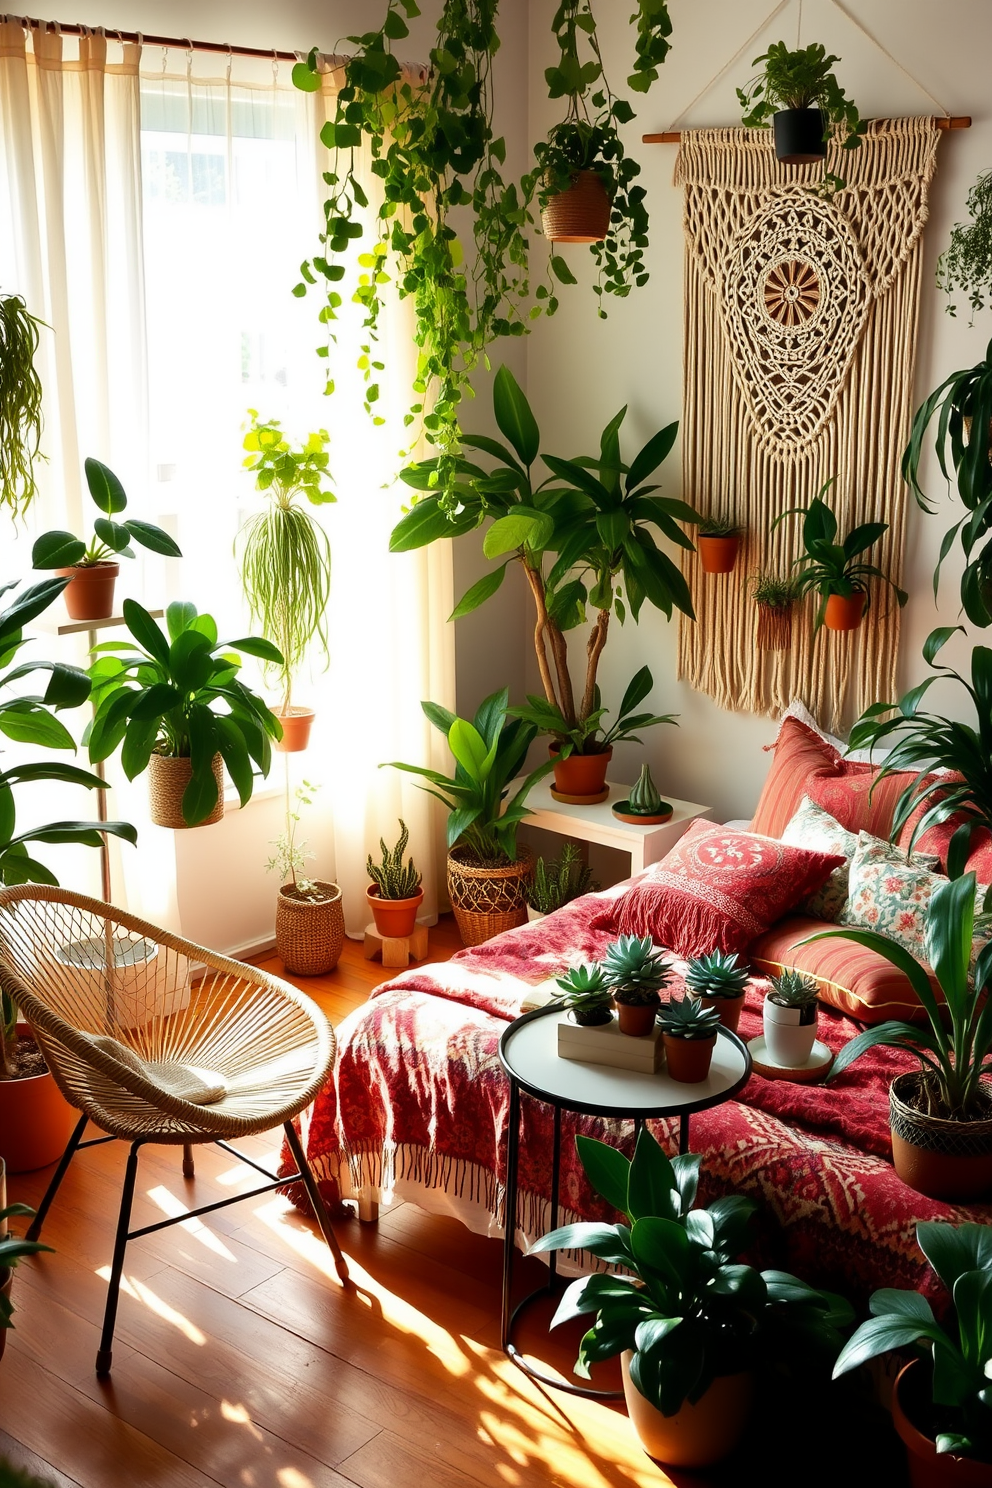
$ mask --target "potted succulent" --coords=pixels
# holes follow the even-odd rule
[[[688,996],[681,999],[672,998],[660,1008],[659,1021],[663,1031],[663,1037],[669,1076],[679,1083],[696,1084],[707,1079],[721,1021],[717,1008],[707,1006],[700,1000]]]
[[[276,850],[266,863],[266,871],[276,871],[281,881],[277,902],[275,933],[276,950],[287,972],[298,975],[319,975],[334,969],[340,956],[344,940],[344,921],[340,886],[330,882],[311,878],[306,874],[306,862],[315,855],[308,851],[308,842],[296,840],[302,808],[311,805],[316,788],[304,780],[294,793],[296,807],[294,811],[287,792],[285,832],[271,844]]]
[[[816,940],[839,934],[877,953],[907,975],[930,1026],[891,1021],[868,1028],[847,1043],[837,1054],[827,1079],[832,1080],[869,1049],[881,1045],[907,1050],[917,1057],[921,1069],[896,1076],[890,1087],[890,1114],[894,1163],[897,1174],[911,1187],[931,1197],[966,1203],[992,1191],[992,1097],[985,1077],[992,1072],[992,1001],[985,998],[992,985],[992,943],[983,948],[972,971],[976,877],[970,873],[938,885],[931,897],[926,934],[926,958],[943,993],[943,1004],[937,1000],[925,969],[907,951],[882,935],[852,927],[811,937]]]
[[[841,1350],[833,1371],[835,1378],[890,1351],[916,1348],[915,1356],[900,1368],[892,1398],[893,1422],[909,1453],[910,1477],[915,1488],[986,1488],[992,1481],[992,1402],[988,1386],[992,1371],[992,1335],[988,1327],[988,1299],[992,1285],[992,1232],[987,1224],[920,1222],[916,1228],[917,1244],[953,1299],[953,1314],[944,1327],[938,1323],[928,1301],[917,1292],[889,1288],[874,1292],[870,1302],[872,1317],[860,1325]]]
[[[63,593],[69,618],[82,621],[100,621],[114,614],[114,590],[119,571],[118,557],[134,558],[132,541],[156,553],[176,557],[183,556],[175,541],[158,526],[135,519],[118,520],[127,507],[127,498],[119,479],[105,464],[88,457],[84,463],[86,482],[91,498],[101,514],[94,522],[93,536],[88,544],[67,531],[55,530],[43,533],[32,547],[32,565],[37,570],[54,570],[71,580]]]
[[[497,934],[526,922],[526,889],[532,875],[532,857],[527,850],[517,851],[517,825],[530,813],[525,803],[529,790],[552,769],[550,760],[528,774],[512,797],[504,802],[509,786],[522,767],[537,729],[517,718],[510,719],[506,687],[484,699],[472,721],[462,719],[441,706],[425,700],[421,705],[426,717],[446,737],[457,768],[451,777],[425,767],[393,761],[388,766],[422,776],[428,783],[421,787],[447,807],[448,890],[459,931],[465,946],[477,945]]]
[[[877,566],[863,561],[862,556],[888,531],[888,524],[877,522],[860,524],[838,543],[838,520],[823,498],[837,477],[831,477],[808,507],[789,509],[774,520],[773,529],[789,516],[799,514],[803,516],[802,539],[804,551],[792,566],[798,570],[796,580],[800,593],[816,592],[821,598],[814,629],[823,625],[833,631],[848,631],[858,628],[871,603],[867,580],[875,577],[890,587],[900,607],[905,606],[909,597]]]
[[[4,1354],[7,1330],[13,1327],[11,1319],[13,1308],[10,1300],[14,1269],[21,1260],[40,1252],[51,1252],[52,1248],[39,1242],[22,1238],[12,1234],[7,1227],[7,1221],[14,1218],[33,1218],[36,1211],[22,1204],[6,1205],[3,1162],[0,1158],[0,1360]]]
[[[783,164],[804,164],[826,159],[831,124],[842,125],[841,147],[847,150],[859,147],[865,126],[854,103],[847,98],[832,69],[840,59],[827,53],[820,43],[791,51],[785,42],[774,43],[751,64],[763,70],[736,93],[744,114],[743,123],[746,128],[773,127],[776,157]],[[829,192],[843,187],[844,181],[828,173],[824,178],[824,188]]]
[[[936,276],[937,284],[948,296],[947,310],[952,316],[956,314],[956,306],[950,298],[956,290],[967,293],[973,325],[975,314],[984,309],[992,288],[992,170],[981,173],[967,195],[966,206],[972,220],[967,224],[956,223],[951,230],[949,245],[938,259]]]
[[[556,979],[557,986],[564,992],[563,1004],[569,1011],[570,1018],[579,1026],[601,1026],[612,1022],[612,989],[602,967],[594,963],[571,968],[562,976]]]
[[[422,877],[411,856],[404,865],[403,858],[409,839],[409,830],[400,818],[401,835],[392,849],[387,848],[384,839],[380,839],[381,863],[375,864],[370,853],[367,860],[367,871],[373,883],[367,891],[367,897],[379,935],[386,937],[407,937],[412,934],[423,898]]]
[[[671,817],[673,808],[670,804],[662,799],[652,778],[649,767],[646,763],[642,765],[638,780],[630,790],[628,798],[612,804],[612,812],[618,819],[635,824],[647,825],[663,823]]]
[[[763,1031],[766,1049],[771,1063],[788,1069],[799,1069],[809,1062],[816,1036],[818,1015],[818,984],[814,978],[794,969],[788,968],[770,979],[771,986],[763,1002]]]
[[[331,550],[327,534],[307,508],[335,502],[337,498],[328,487],[327,430],[313,431],[299,447],[292,446],[277,420],[260,421],[256,410],[249,410],[252,422],[242,444],[247,453],[242,464],[254,474],[256,488],[268,497],[265,508],[246,519],[237,541],[241,581],[254,621],[283,657],[277,668],[280,696],[277,713],[283,732],[275,747],[292,753],[307,748],[315,711],[292,703],[292,681],[316,641],[326,666],[329,660],[326,614],[331,585]]]
[[[280,665],[281,653],[266,639],[254,637],[219,642],[215,620],[186,602],[169,604],[166,615],[167,635],[137,601],[124,600],[123,611],[130,638],[105,642],[94,649],[102,654],[90,668],[95,714],[89,737],[90,761],[104,761],[120,747],[122,765],[129,780],[148,769],[152,821],[176,829],[215,823],[223,818],[223,764],[229,773],[244,807],[254,791],[254,767],[267,776],[271,760],[270,740],[280,738],[280,725],[265,703],[236,678],[241,663],[237,651]]]
[[[788,651],[792,643],[792,625],[795,605],[802,596],[802,592],[794,574],[785,577],[768,573],[756,573],[750,579],[751,595],[758,609],[758,619],[756,639],[757,650]]]
[[[33,463],[39,458],[42,427],[42,387],[34,363],[39,346],[40,330],[44,323],[30,313],[22,297],[15,294],[0,294],[0,368],[4,369],[0,383],[0,504],[8,505],[12,517],[22,516],[37,492]]]
[[[707,1007],[715,1009],[721,1024],[733,1032],[737,1031],[741,1012],[745,999],[750,970],[748,966],[739,964],[738,954],[715,950],[689,961],[684,978],[687,993]]]
[[[702,572],[706,574],[724,574],[732,571],[736,563],[743,535],[742,530],[732,517],[721,515],[713,515],[703,518],[699,525],[696,542]]]
[[[617,1009],[620,1030],[627,1035],[644,1037],[652,1032],[660,1007],[659,993],[669,982],[673,972],[649,937],[622,936],[608,948],[600,965]]]
[[[596,1270],[573,1281],[563,1295],[551,1327],[590,1314],[594,1318],[581,1343],[574,1373],[586,1380],[593,1364],[620,1354],[628,1414],[646,1453],[668,1466],[694,1468],[712,1465],[735,1447],[749,1419],[759,1365],[767,1358],[801,1357],[807,1370],[814,1355],[834,1359],[853,1311],[842,1298],[816,1290],[786,1272],[756,1270],[737,1259],[748,1243],[755,1200],[734,1194],[719,1197],[707,1208],[695,1208],[701,1158],[694,1154],[669,1160],[645,1128],[638,1133],[633,1160],[603,1143],[578,1134],[575,1145],[591,1186],[626,1222],[569,1224],[544,1236],[531,1247],[531,1253],[579,1249],[621,1271]]]
[[[535,865],[533,882],[526,888],[529,921],[537,920],[560,909],[566,904],[599,887],[592,879],[592,870],[583,862],[580,850],[574,842],[566,841],[562,846],[558,859],[547,861],[539,856]]]

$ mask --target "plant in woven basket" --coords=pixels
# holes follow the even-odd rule
[[[659,1002],[659,992],[671,981],[672,969],[665,962],[661,951],[655,947],[650,937],[623,936],[609,946],[600,964],[616,1003],[631,1006],[648,1005]]]
[[[714,1038],[721,1025],[717,1009],[709,1007],[696,998],[686,997],[681,999],[673,998],[662,1004],[658,1020],[665,1036],[693,1042]]]
[[[22,516],[37,492],[34,470],[35,461],[39,459],[42,427],[42,387],[35,365],[40,328],[45,324],[30,313],[20,295],[0,293],[0,503],[8,506],[13,517]]]
[[[34,1209],[22,1204],[14,1204],[0,1209],[0,1287],[7,1280],[12,1270],[21,1260],[40,1252],[52,1252],[52,1248],[39,1242],[22,1238],[10,1233],[7,1227],[7,1221],[13,1218],[34,1218]],[[10,1300],[0,1290],[0,1329],[13,1328],[11,1318],[13,1310]]]
[[[957,308],[951,297],[957,289],[967,294],[971,310],[971,325],[976,314],[984,309],[992,292],[992,170],[980,174],[968,193],[966,204],[971,220],[968,224],[957,223],[952,227],[949,244],[938,260],[936,275],[937,286],[948,295],[947,312],[954,317]]]
[[[748,966],[739,964],[738,954],[716,950],[690,960],[684,978],[686,988],[696,998],[707,998],[715,1000],[730,1000],[738,998],[746,991],[750,970]]]
[[[816,110],[820,115],[819,131],[823,148],[827,144],[831,124],[842,126],[841,147],[847,150],[860,147],[865,125],[855,104],[847,96],[832,70],[840,58],[827,52],[818,42],[792,51],[785,42],[772,43],[765,53],[754,59],[753,65],[763,70],[736,93],[743,112],[743,125],[748,128],[768,127],[777,113]],[[826,172],[819,190],[828,195],[844,186],[844,180]]]
[[[794,562],[797,585],[801,594],[816,592],[821,600],[815,623],[816,630],[823,624],[830,596],[849,598],[856,595],[863,596],[863,608],[866,612],[870,604],[869,580],[875,578],[889,586],[900,607],[905,607],[909,595],[900,588],[876,565],[864,561],[862,555],[879,541],[888,529],[888,524],[879,522],[864,523],[854,528],[838,543],[838,518],[823,499],[838,477],[831,477],[807,507],[793,508],[780,514],[772,524],[772,531],[789,516],[803,516],[802,534],[803,552]]]
[[[611,1021],[612,988],[601,965],[589,963],[578,967],[570,968],[563,976],[556,978],[556,985],[564,992],[563,1005],[570,1010],[576,1023],[585,1026],[599,1026]]]
[[[545,860],[542,856],[536,860],[533,883],[527,888],[527,902],[541,914],[550,914],[571,901],[599,887],[593,880],[591,868],[583,862],[580,850],[573,842],[565,842],[557,859]]]
[[[127,508],[127,498],[119,479],[105,464],[89,457],[83,464],[89,494],[101,515],[94,520],[92,538],[88,543],[68,531],[54,530],[41,534],[32,547],[32,565],[39,570],[74,567],[87,568],[123,557],[134,558],[133,541],[153,552],[166,556],[181,557],[181,550],[168,533],[153,524],[133,518],[117,520]]]
[[[749,576],[750,593],[758,609],[758,621],[756,642],[759,650],[786,650],[791,644],[793,612],[796,604],[803,595],[795,575],[781,576],[776,574],[757,572]]]
[[[404,821],[400,818],[401,835],[393,848],[387,848],[384,839],[380,838],[381,862],[376,864],[369,853],[367,860],[367,873],[377,886],[381,898],[388,900],[405,900],[415,895],[423,877],[411,856],[404,865],[403,856],[409,841],[409,831]]]

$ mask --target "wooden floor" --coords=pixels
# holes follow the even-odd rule
[[[0,1368],[0,1457],[65,1488],[198,1488],[219,1483],[227,1488],[538,1488],[622,1488],[705,1481],[696,1475],[665,1476],[638,1448],[622,1410],[539,1389],[506,1360],[499,1347],[500,1245],[406,1204],[385,1210],[378,1226],[338,1225],[356,1286],[343,1291],[313,1226],[271,1194],[135,1242],[128,1249],[111,1381],[99,1382],[93,1370],[126,1149],[116,1142],[79,1154],[64,1183],[44,1232],[55,1253],[22,1264],[15,1276],[16,1325]],[[858,1398],[804,1386],[796,1400],[762,1401],[752,1441],[709,1484],[786,1483],[800,1467],[804,1483],[902,1482],[900,1460],[884,1420]],[[252,1184],[246,1170],[214,1148],[197,1148],[197,1179],[184,1182],[175,1149],[145,1148],[139,1172],[135,1224],[145,1224]],[[336,972],[300,982],[337,1023],[385,976],[380,966],[362,961],[361,944],[348,941]],[[540,1317],[527,1341],[565,1372],[574,1358],[574,1342],[550,1342]],[[10,1179],[9,1201],[38,1202],[49,1170]],[[460,946],[452,923],[443,921],[431,935],[431,958],[444,960]],[[258,1157],[274,1157],[274,1138],[244,1144]],[[852,1475],[848,1453],[854,1447],[863,1477]]]

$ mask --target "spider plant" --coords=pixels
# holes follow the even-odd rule
[[[0,504],[7,505],[14,518],[24,513],[37,491],[33,464],[39,457],[42,422],[42,386],[34,364],[39,345],[39,328],[45,324],[29,312],[23,298],[14,294],[0,294]]]
[[[888,524],[879,522],[865,523],[854,528],[838,543],[838,518],[823,499],[838,477],[834,476],[828,480],[807,507],[792,508],[780,514],[772,524],[772,531],[785,519],[794,515],[803,515],[802,538],[804,552],[793,562],[800,594],[815,592],[821,597],[814,628],[822,627],[828,598],[833,594],[847,598],[856,593],[863,593],[866,610],[870,603],[869,580],[875,578],[890,586],[900,607],[907,603],[908,594],[896,585],[878,566],[864,561],[861,557],[888,531]]]

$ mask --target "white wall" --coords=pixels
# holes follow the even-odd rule
[[[595,433],[622,404],[628,403],[628,448],[636,449],[653,430],[680,416],[682,372],[682,264],[681,195],[671,183],[677,147],[641,144],[641,133],[666,130],[748,38],[769,8],[764,0],[673,0],[674,48],[647,100],[632,100],[640,116],[627,130],[628,146],[640,163],[652,222],[648,285],[609,307],[608,321],[596,320],[586,249],[563,248],[582,283],[563,294],[561,311],[534,331],[528,344],[528,388],[549,450],[567,454],[583,443],[595,448]],[[953,222],[963,217],[965,193],[979,171],[992,167],[992,130],[987,101],[992,8],[985,0],[943,0],[938,9],[922,0],[859,0],[848,7],[910,73],[920,78],[951,114],[972,114],[974,128],[945,136],[941,142],[927,230],[915,397],[918,402],[952,370],[978,362],[992,333],[992,313],[969,331],[966,316],[950,319],[933,284],[933,268]],[[711,700],[675,680],[677,627],[645,606],[639,627],[614,628],[600,673],[606,702],[617,702],[624,683],[646,661],[654,672],[656,711],[679,713],[681,727],[655,729],[645,750],[662,793],[713,804],[725,817],[749,815],[769,761],[761,747],[775,735],[772,720],[720,711]],[[803,44],[817,39],[842,58],[837,74],[865,116],[933,113],[936,106],[828,0],[804,0]],[[904,688],[927,674],[919,649],[933,625],[955,623],[958,568],[948,561],[939,614],[934,607],[930,580],[942,534],[956,516],[928,517],[910,506],[905,576],[912,598],[904,614],[899,679]],[[754,40],[727,76],[688,110],[686,127],[739,124],[734,88],[751,76],[750,62],[774,39],[795,43],[798,0]],[[531,133],[536,139],[558,117],[546,96],[543,70],[554,58],[547,24],[549,4],[532,6],[530,63]],[[620,91],[630,66],[629,5],[600,6],[597,13],[608,74]],[[625,745],[611,773],[618,779],[634,779],[642,751]],[[665,494],[679,495],[679,447],[662,470]],[[961,703],[952,690],[931,693],[950,711]],[[931,488],[939,493],[943,485],[930,467]],[[954,652],[959,661],[968,656],[970,641]]]

